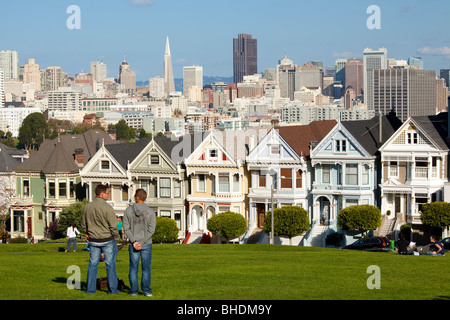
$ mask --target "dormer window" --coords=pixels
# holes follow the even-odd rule
[[[335,140],[335,151],[338,152],[344,153],[347,152],[347,147],[346,140]]]
[[[216,149],[210,149],[209,152],[209,158],[212,159],[217,159],[218,157],[218,150]]]
[[[101,163],[101,170],[110,170],[110,162],[107,160],[102,160]]]
[[[272,144],[274,145],[270,145],[270,153],[273,155],[279,155],[280,153],[280,145],[278,144]]]
[[[408,132],[407,135],[407,143],[410,144],[418,144],[418,136],[417,132]]]
[[[159,155],[151,155],[150,160],[152,165],[158,165],[160,164],[160,160]]]

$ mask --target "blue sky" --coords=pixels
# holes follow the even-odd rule
[[[450,1],[446,0],[320,0],[314,1],[292,0],[98,0],[2,0],[1,6],[2,18],[0,22],[0,50],[18,50],[21,66],[33,57],[42,68],[57,65],[72,76],[84,70],[90,72],[90,61],[102,60],[107,64],[109,76],[115,77],[125,54],[132,70],[136,72],[138,80],[145,80],[162,74],[166,35],[169,36],[175,77],[182,78],[182,67],[189,65],[202,65],[206,76],[232,76],[232,39],[240,33],[248,33],[258,40],[258,73],[275,66],[285,53],[296,64],[301,65],[311,60],[321,60],[328,66],[333,66],[337,58],[361,57],[365,47],[377,48],[383,46],[387,48],[389,58],[406,59],[410,56],[422,56],[425,69],[437,70],[450,67]],[[81,28],[77,30],[68,30],[66,23],[71,14],[66,12],[69,5],[77,5],[81,11]],[[369,5],[378,5],[381,13],[381,29],[368,29],[366,23],[371,14],[366,12]]]

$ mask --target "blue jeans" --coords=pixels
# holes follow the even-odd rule
[[[137,294],[139,290],[138,276],[139,266],[139,262],[141,261],[142,274],[141,281],[141,288],[144,294],[148,293],[152,294],[152,289],[150,288],[151,280],[151,266],[152,244],[145,244],[140,251],[135,250],[132,245],[129,245],[129,252],[130,264],[129,273],[130,289],[129,294]]]
[[[118,289],[118,279],[116,271],[117,246],[114,240],[112,240],[103,244],[89,244],[90,253],[90,257],[88,270],[87,277],[87,288],[86,293],[91,294],[95,293],[97,288],[97,284],[98,266],[101,257],[101,253],[105,254],[104,255],[104,259],[107,273],[108,293],[113,294],[121,293]]]
[[[71,247],[72,243],[73,245],[73,250],[76,251],[77,249],[77,240],[74,236],[74,238],[69,238],[67,242],[66,250],[69,251]]]

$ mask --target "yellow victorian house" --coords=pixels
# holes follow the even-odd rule
[[[235,152],[236,146],[239,142],[235,139],[230,139],[227,144],[228,149],[224,147],[224,140],[220,132],[206,132],[203,139],[185,161],[187,179],[190,181],[189,191],[187,196],[188,210],[187,222],[191,240],[200,237],[204,234],[208,234],[207,225],[207,220],[216,214],[223,212],[230,211],[242,214],[248,222],[248,204],[249,176],[244,162],[245,156],[245,152]]]

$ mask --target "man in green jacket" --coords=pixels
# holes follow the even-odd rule
[[[91,294],[95,293],[97,286],[98,265],[100,261],[102,252],[104,255],[107,274],[108,293],[113,294],[119,293],[118,286],[118,279],[116,271],[117,246],[116,242],[119,238],[116,215],[112,207],[106,201],[110,196],[110,191],[108,186],[104,185],[98,185],[95,190],[96,198],[90,203],[86,205],[82,219],[82,226],[89,238],[89,243],[90,257],[87,278],[87,288],[86,293]]]

